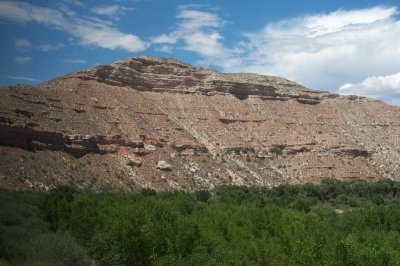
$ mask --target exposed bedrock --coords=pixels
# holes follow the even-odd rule
[[[309,90],[302,86],[296,83],[280,77],[264,76],[248,73],[223,74],[209,69],[195,68],[191,66],[174,60],[150,57],[139,57],[119,61],[110,65],[103,65],[87,71],[78,72],[73,74],[74,77],[78,76],[84,79],[92,79],[112,85],[124,86],[128,86],[141,91],[149,91],[191,93],[200,93],[210,95],[217,93],[226,93],[231,94],[239,99],[243,100],[253,95],[263,97],[263,99],[268,99],[285,100],[294,99],[303,104],[317,104],[325,98],[334,98],[339,96],[325,92]]]
[[[61,133],[55,132],[36,130],[27,126],[11,126],[3,124],[0,124],[0,145],[20,148],[29,151],[38,151],[42,150],[61,151],[65,152],[77,158],[78,158],[90,153],[99,154],[113,153],[117,151],[117,148],[123,146],[133,148],[144,148],[144,143],[139,140],[127,140],[123,139],[118,135],[111,136],[93,135],[65,135]]]
[[[48,189],[59,184],[74,184],[82,188],[113,190],[131,190],[149,187],[159,190],[170,189],[194,190],[228,184],[270,186],[286,183],[318,182],[327,177],[342,179],[360,178],[370,180],[385,178],[400,180],[400,108],[371,99],[354,96],[340,96],[321,91],[313,91],[284,78],[245,73],[226,74],[203,68],[197,68],[172,59],[149,57],[136,57],[97,67],[72,73],[36,86],[22,85],[0,88],[0,188],[13,190],[34,189]]]

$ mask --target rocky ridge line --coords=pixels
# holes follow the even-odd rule
[[[359,99],[364,99],[364,97],[352,96],[341,96],[323,91],[310,90],[294,82],[280,77],[266,76],[250,73],[220,73],[210,69],[198,68],[175,60],[155,57],[142,56],[118,61],[109,65],[104,65],[98,66],[92,69],[81,71],[65,76],[64,78],[78,77],[86,80],[90,79],[116,86],[126,86],[141,91],[146,91],[209,95],[222,94],[231,94],[241,100],[246,99],[250,96],[258,96],[265,100],[275,100],[286,101],[292,99],[304,104],[317,104],[326,99],[338,98]]]

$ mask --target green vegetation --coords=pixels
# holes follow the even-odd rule
[[[207,147],[203,146],[199,146],[201,147],[196,147],[195,150],[197,153],[208,153],[209,152]]]
[[[224,186],[211,191],[203,190],[192,193],[177,192],[158,192],[147,188],[135,193],[99,193],[78,191],[71,187],[59,187],[49,192],[1,192],[0,197],[0,265],[400,265],[400,183],[387,180],[371,183],[360,181],[343,182],[325,179],[320,185],[284,185],[270,189],[255,187],[240,187]]]
[[[269,151],[269,153],[273,155],[275,157],[277,157],[283,154],[283,150],[282,147],[278,146],[274,147],[272,147]]]

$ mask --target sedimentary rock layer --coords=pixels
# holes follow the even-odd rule
[[[372,180],[383,178],[400,179],[400,108],[367,98],[352,96],[341,96],[321,91],[313,91],[284,78],[247,74],[222,74],[209,69],[198,68],[170,59],[147,57],[137,57],[67,75],[34,87],[23,85],[0,88],[0,187],[13,190],[30,189],[46,189],[61,183],[72,183],[84,188],[129,190],[147,187],[158,189],[181,189],[190,190],[224,184],[273,186],[282,183],[317,182],[326,176],[340,179],[361,178]],[[168,169],[159,166],[168,164]]]

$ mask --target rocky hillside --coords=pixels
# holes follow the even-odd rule
[[[46,189],[61,183],[73,183],[82,188],[110,190],[131,190],[144,187],[163,189],[186,189],[209,188],[223,184],[271,186],[282,183],[317,182],[326,176],[344,179],[360,178],[374,180],[389,178],[400,180],[400,108],[371,99],[353,96],[342,96],[311,90],[283,78],[248,74],[223,74],[208,69],[198,68],[170,59],[147,57],[137,57],[70,74],[34,87],[25,85],[0,88],[0,187],[7,190]]]

